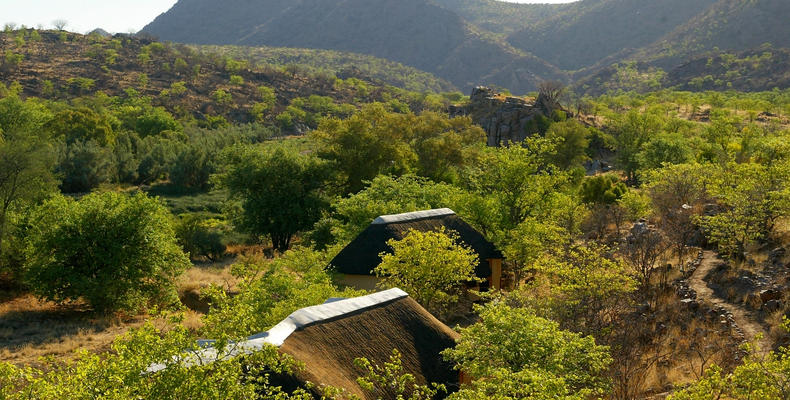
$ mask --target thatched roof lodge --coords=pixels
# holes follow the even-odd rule
[[[305,367],[295,378],[297,385],[308,381],[321,386],[329,386],[346,389],[348,393],[359,396],[363,399],[377,399],[372,394],[362,391],[355,379],[363,373],[354,368],[353,359],[364,357],[380,365],[388,362],[393,350],[397,349],[401,353],[404,373],[412,373],[420,384],[430,382],[443,383],[451,390],[458,387],[459,375],[441,356],[440,352],[455,345],[458,334],[438,320],[400,289],[393,289],[365,296],[347,299],[330,299],[324,304],[299,310],[268,331],[251,337],[233,346],[234,350],[219,355],[213,347],[202,350],[200,354],[187,358],[184,362],[198,363],[202,360],[217,360],[253,352],[269,345],[277,346],[283,354],[287,354],[304,363]],[[156,365],[149,368],[149,373],[161,370],[164,366]],[[294,382],[273,382],[284,387],[291,386]],[[394,395],[381,397],[395,399]]]
[[[502,274],[502,253],[479,232],[463,220],[451,209],[445,208],[378,217],[330,262],[330,266],[342,275],[341,282],[346,285],[362,289],[373,289],[378,280],[372,270],[381,263],[380,253],[392,252],[386,241],[392,239],[401,240],[410,229],[424,232],[438,230],[443,227],[448,231],[455,231],[460,241],[478,254],[480,260],[475,272],[478,277],[487,280],[481,285],[483,290],[492,287],[498,290],[501,286]]]

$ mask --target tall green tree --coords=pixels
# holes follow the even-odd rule
[[[660,119],[651,113],[642,113],[632,110],[620,118],[616,123],[615,132],[615,136],[618,164],[627,175],[629,182],[636,182],[637,177],[636,175],[641,166],[639,154],[643,149],[644,145],[661,131],[662,124]]]
[[[480,159],[469,172],[467,183],[472,191],[493,199],[499,215],[500,229],[505,230],[513,229],[528,217],[543,215],[551,207],[553,198],[569,184],[569,175],[551,167],[548,162],[555,148],[547,139],[526,139],[524,146],[514,146],[507,148],[491,148],[486,150]]]
[[[326,119],[320,124],[318,129],[312,132],[311,136],[318,144],[318,154],[323,158],[334,163],[340,174],[342,193],[354,193],[364,188],[364,181],[368,181],[380,174],[394,174],[398,175],[412,171],[417,157],[409,145],[407,133],[410,129],[402,114],[392,113],[382,104],[373,104],[365,107],[359,112],[344,120],[334,118]]]
[[[41,199],[56,189],[56,181],[52,171],[55,160],[53,148],[48,142],[48,138],[43,134],[41,127],[48,116],[39,106],[28,101],[24,102],[13,96],[0,100],[0,256],[6,249],[4,240],[7,236],[8,217],[10,212]],[[22,249],[14,249],[16,253]],[[0,272],[4,268],[0,265]]]
[[[572,119],[563,122],[552,124],[545,136],[555,144],[555,153],[551,160],[558,166],[563,169],[567,169],[573,167],[580,167],[583,162],[588,159],[587,152],[590,143],[589,139],[590,133],[588,129],[576,120]]]
[[[328,206],[324,193],[329,171],[327,164],[314,156],[301,154],[295,150],[278,147],[273,150],[265,150],[255,146],[241,147],[236,146],[226,152],[227,164],[226,170],[218,175],[218,182],[229,190],[230,199],[239,203],[242,208],[235,217],[237,226],[244,231],[260,237],[266,236],[270,238],[275,249],[282,251],[289,249],[294,235],[313,226]]]

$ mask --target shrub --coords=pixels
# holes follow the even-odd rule
[[[210,220],[200,215],[188,215],[181,218],[176,228],[176,235],[180,244],[186,252],[188,252],[192,258],[200,257],[204,257],[212,261],[217,261],[225,254],[226,248],[222,241],[222,234],[209,226]]]
[[[137,311],[150,304],[166,304],[176,299],[174,280],[189,264],[187,257],[177,244],[170,214],[160,202],[141,193],[130,196],[112,192],[90,194],[77,201],[62,196],[54,197],[33,211],[26,247],[25,281],[36,295],[58,303],[71,302],[83,299],[96,310],[118,310]]]

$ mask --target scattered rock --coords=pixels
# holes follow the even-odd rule
[[[783,307],[783,302],[780,300],[770,300],[763,305],[762,310],[767,313],[772,313],[781,310]]]
[[[685,306],[690,310],[692,311],[696,311],[698,310],[700,305],[699,304],[696,300],[688,298],[681,300],[681,303]]]
[[[770,301],[775,300],[780,300],[784,297],[780,291],[772,289],[766,289],[768,290],[763,290],[759,292],[759,295],[762,302],[764,304]]]

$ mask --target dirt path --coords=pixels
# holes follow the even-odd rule
[[[758,334],[763,334],[763,338],[759,343],[761,352],[766,352],[770,350],[771,346],[766,329],[761,325],[750,311],[739,305],[731,303],[715,294],[714,290],[709,287],[708,283],[705,279],[711,271],[724,262],[718,256],[718,254],[712,251],[705,251],[700,265],[689,279],[689,287],[696,291],[698,300],[707,302],[711,304],[715,307],[720,307],[731,313],[736,324],[742,330],[744,335],[748,341],[753,341]]]

